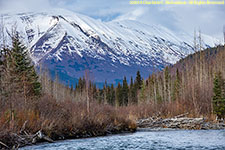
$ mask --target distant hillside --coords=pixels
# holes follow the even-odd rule
[[[87,82],[86,78],[80,79],[75,88],[64,87],[63,85],[59,85],[56,81],[52,83],[46,83],[46,77],[42,76],[42,85],[46,85],[43,89],[58,100],[69,99],[76,101],[86,101],[87,96],[87,92],[91,101],[96,101],[103,104],[109,104],[117,107],[122,106],[134,106],[134,113],[138,116],[147,116],[160,113],[161,115],[168,116],[172,116],[188,112],[192,117],[200,117],[201,115],[210,117],[212,114],[213,83],[215,75],[220,72],[224,80],[225,78],[225,50],[223,46],[219,46],[215,48],[210,48],[190,55],[171,66],[167,66],[164,70],[156,72],[150,75],[147,80],[143,80],[143,79],[138,71],[135,78],[131,78],[131,84],[126,83],[128,79],[125,76],[122,84],[118,84],[116,87],[105,82],[105,83],[102,89],[97,88],[95,85]]]
[[[149,76],[148,81],[147,79],[145,85],[139,93],[139,101],[151,102],[158,103],[168,103],[172,104],[170,109],[168,106],[168,104],[166,108],[163,107],[161,111],[167,111],[168,109],[173,113],[177,113],[182,111],[186,112],[190,112],[195,115],[206,114],[211,114],[212,110],[213,83],[213,79],[215,76],[215,74],[220,72],[222,74],[222,78],[225,79],[225,50],[224,46],[219,46],[215,48],[209,48],[203,51],[200,51],[190,55],[182,59],[174,65],[167,67],[162,71],[161,71]]]

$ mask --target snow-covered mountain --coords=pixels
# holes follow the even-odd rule
[[[47,67],[52,73],[55,72],[62,78],[71,82],[73,78],[77,78],[84,75],[84,70],[89,70],[90,72],[91,79],[97,82],[103,82],[106,80],[111,83],[115,83],[122,79],[125,75],[128,77],[135,76],[137,70],[141,71],[145,78],[147,76],[152,72],[161,69],[166,65],[173,64],[180,59],[194,52],[193,46],[193,36],[187,33],[179,31],[175,32],[168,29],[160,25],[147,25],[136,21],[126,20],[120,21],[102,22],[83,15],[63,10],[54,10],[56,11],[42,12],[43,13],[37,12],[14,14],[6,14],[2,15],[2,24],[4,25],[5,37],[7,36],[7,32],[10,33],[13,26],[15,26],[20,35],[30,50],[30,54],[32,59],[36,65],[42,64],[42,66]],[[218,40],[206,35],[202,35],[203,43],[203,47],[211,47],[218,43]]]

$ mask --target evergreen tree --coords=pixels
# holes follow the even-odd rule
[[[122,97],[123,105],[126,106],[128,105],[128,95],[129,91],[128,84],[126,78],[127,77],[124,77],[123,82],[122,93]]]
[[[157,77],[156,75],[155,80],[155,84],[156,88],[155,86],[155,91],[157,103],[162,103],[164,99],[163,98],[163,94],[164,90],[163,81],[162,77],[160,75]]]
[[[180,93],[181,83],[180,74],[178,69],[177,67],[176,74],[176,78],[174,82],[174,84],[172,96],[172,100],[178,100]]]
[[[219,119],[224,118],[225,118],[225,105],[224,88],[225,84],[223,78],[222,80],[221,72],[220,72],[216,74],[214,79],[214,83],[213,94],[214,92],[213,101],[213,108],[214,112],[218,117]]]
[[[12,38],[12,49],[11,49],[9,54],[6,54],[9,56],[6,56],[6,63],[8,67],[8,70],[5,72],[8,72],[8,76],[14,77],[13,78],[13,79],[9,81],[15,83],[15,87],[17,93],[23,93],[23,95],[25,99],[34,97],[35,96],[39,96],[41,93],[41,86],[39,80],[38,82],[38,77],[35,71],[34,67],[31,62],[28,56],[28,54],[25,46],[20,42],[18,34],[17,34],[13,37]]]
[[[84,80],[86,79],[82,79],[81,76],[78,81],[78,85],[77,86],[78,92],[82,93],[84,89],[85,81]]]
[[[108,85],[108,92],[109,90],[108,96],[109,96],[108,100],[108,104],[113,105],[115,105],[115,92],[113,84],[111,84],[110,88]]]
[[[106,92],[106,96],[107,104],[111,104],[111,90],[110,86],[107,85],[106,90],[105,88]]]
[[[28,78],[30,78],[31,87],[33,95],[38,96],[42,95],[41,94],[41,85],[39,81],[38,80],[38,75],[37,75],[35,70],[33,66],[32,65],[31,71]]]
[[[141,88],[139,96],[140,94],[140,96],[139,100],[141,100],[137,102],[140,103],[144,103],[146,101],[146,97],[145,93],[146,87],[145,81],[144,80]]]
[[[137,73],[135,81],[135,85],[137,89],[137,90],[141,89],[141,88],[143,81],[141,76],[140,71],[137,71]]]
[[[0,96],[4,96],[4,101],[6,105],[7,103],[10,111],[10,128],[13,128],[14,124],[15,109],[15,105],[19,103],[18,102],[16,103],[19,97],[24,99],[25,104],[28,102],[34,106],[35,102],[36,101],[29,101],[37,98],[37,96],[40,96],[41,90],[41,86],[39,82],[38,81],[38,77],[36,73],[33,65],[32,65],[27,53],[26,48],[19,40],[19,37],[17,33],[16,35],[12,37],[12,48],[10,49],[3,49],[3,51],[1,51],[1,59],[0,63],[1,73],[0,84],[1,82],[0,89],[1,87],[0,93],[1,91]],[[28,106],[26,104],[25,107]]]
[[[129,89],[129,103],[134,104],[138,103],[137,102],[137,90],[133,82],[133,78],[131,76],[131,81]]]
[[[97,88],[95,83],[93,86],[93,91],[92,89],[93,94],[92,92],[93,96],[93,99],[96,100],[97,99],[99,90]]]
[[[164,71],[164,91],[165,95],[164,93],[164,99],[167,99],[168,101],[172,100],[170,98],[170,77],[171,79],[170,75],[168,66],[167,66]]]
[[[131,75],[130,87],[131,88],[133,88],[133,77]]]
[[[128,101],[128,103],[132,103],[133,100],[131,99],[133,99],[132,96],[133,82],[133,80],[132,76],[131,76],[129,88]]]
[[[98,89],[98,93],[97,91],[98,95],[97,93],[97,100],[99,104],[100,102],[100,104],[104,102],[103,99],[104,101],[104,94],[102,89]]]
[[[123,102],[122,99],[123,101],[122,96],[122,88],[119,82],[118,85],[116,89],[116,106],[122,106]]]
[[[148,84],[149,82],[147,89],[148,87],[149,93],[148,91],[147,96],[150,98],[148,99],[154,101],[155,100],[154,91],[155,90],[154,85],[154,75],[153,73],[151,77],[151,74],[148,79]]]

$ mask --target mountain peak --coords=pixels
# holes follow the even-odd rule
[[[128,20],[104,22],[76,13],[60,9],[43,12],[36,12],[22,13],[14,15],[10,14],[4,17],[5,32],[11,29],[13,22],[16,22],[18,31],[28,47],[33,61],[38,65],[42,64],[52,72],[54,72],[61,76],[66,76],[69,80],[83,76],[84,70],[90,70],[95,81],[98,82],[103,82],[107,80],[112,83],[115,83],[120,80],[122,76],[134,76],[137,70],[141,71],[145,77],[154,71],[162,68],[166,65],[173,64],[180,59],[194,52],[192,45],[193,40],[193,36],[187,33],[179,31],[178,32],[172,31],[160,25],[148,25],[132,20]],[[214,46],[219,41],[209,36],[203,34],[203,48],[205,47]]]

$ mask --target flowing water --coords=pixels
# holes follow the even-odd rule
[[[25,150],[162,150],[166,149],[169,150],[194,150],[225,150],[225,130],[182,130],[148,131],[143,130],[135,133],[129,134],[125,134],[109,136],[93,138],[80,139],[60,141],[51,144],[47,143],[31,146],[25,147],[21,149]]]

